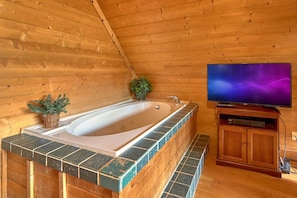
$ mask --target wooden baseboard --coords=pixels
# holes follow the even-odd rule
[[[276,170],[260,167],[250,165],[246,164],[242,164],[234,162],[224,161],[225,160],[216,159],[216,164],[219,165],[226,166],[230,166],[238,168],[240,168],[244,169],[258,172],[270,175],[274,177],[278,177],[281,178],[282,172],[281,174],[281,170]]]
[[[280,156],[283,157],[289,158],[293,158],[297,159],[297,152],[296,148],[292,148],[288,147],[286,149],[286,153],[283,147],[281,147],[280,150]]]

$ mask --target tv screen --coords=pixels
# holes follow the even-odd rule
[[[208,101],[214,101],[224,103],[238,103],[269,106],[291,107],[291,63],[253,63],[249,64],[207,64],[207,81]]]

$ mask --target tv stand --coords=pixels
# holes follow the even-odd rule
[[[279,119],[279,111],[275,108],[268,108],[261,106],[235,105],[231,108],[217,106],[216,111],[218,130],[218,149],[216,163],[220,165],[227,165],[246,169],[260,172],[272,175],[272,176],[281,177],[281,172],[279,166],[279,155],[278,151],[279,147],[278,137]]]

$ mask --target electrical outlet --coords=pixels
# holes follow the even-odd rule
[[[297,132],[293,131],[292,132],[292,140],[297,141]]]

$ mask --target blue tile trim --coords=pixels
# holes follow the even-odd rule
[[[37,162],[46,166],[47,164],[47,157],[48,153],[49,153],[60,148],[64,146],[64,144],[56,142],[50,142],[47,144],[43,145],[43,146],[38,148],[34,150],[33,156],[33,160]]]
[[[166,143],[186,122],[198,109],[198,105],[193,103],[192,103],[185,106],[166,121],[159,126],[155,128],[152,132],[136,143],[119,157],[113,157],[72,146],[32,135],[26,134],[19,134],[8,137],[2,139],[2,149],[16,154],[29,160],[32,160],[41,164],[72,175],[85,180],[104,187],[116,192],[120,192],[152,158]],[[193,146],[193,150],[196,147],[203,147],[204,143],[202,141],[201,145]],[[188,159],[189,164],[194,163],[194,162]]]
[[[207,154],[209,143],[210,137],[206,135],[197,134],[194,138],[191,144],[187,150],[167,184],[160,198],[174,198],[172,197],[181,198],[193,198],[201,175],[204,164],[205,155]]]
[[[85,161],[89,158],[95,155],[95,152],[83,149],[81,149],[68,156],[64,158],[63,159],[63,170],[64,172],[74,176],[79,177],[79,165]]]
[[[98,170],[99,170],[104,166],[110,162],[113,158],[113,157],[105,155],[98,153],[97,153],[91,157],[87,160],[80,164],[80,178],[85,180],[96,184],[99,185],[99,175]]]
[[[80,150],[80,148],[79,147],[75,147],[70,145],[63,145],[65,146],[61,147],[60,148],[49,153],[48,152],[47,161],[47,166],[48,166],[55,169],[59,171],[63,171],[63,160],[69,156]],[[69,167],[73,169],[76,167]],[[75,164],[72,165],[75,166]],[[76,177],[76,174],[75,175]]]
[[[113,191],[118,192],[130,182],[136,175],[136,167],[134,162],[123,158],[118,157],[114,159],[107,165],[100,170],[100,185],[107,188],[112,190]]]

